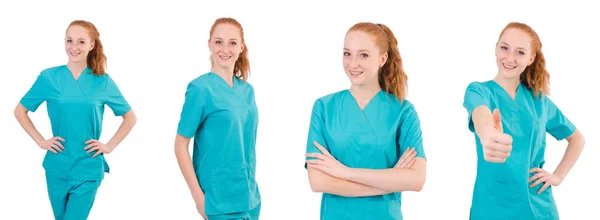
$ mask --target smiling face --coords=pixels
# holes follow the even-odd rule
[[[532,40],[530,36],[525,32],[516,28],[507,28],[500,38],[496,46],[495,53],[499,76],[509,79],[519,79],[520,75],[525,69],[528,66],[536,59],[531,44]]]
[[[244,49],[244,44],[241,39],[240,29],[233,25],[224,23],[216,26],[208,42],[211,53],[212,60],[214,65],[222,69],[233,70],[235,63]]]
[[[71,63],[78,63],[83,62],[85,63],[89,52],[94,48],[94,42],[90,37],[87,30],[83,27],[76,25],[69,27],[66,33],[65,42],[65,49]]]
[[[352,85],[358,86],[373,85],[378,85],[378,74],[379,70],[385,63],[387,59],[387,53],[382,53],[375,43],[375,37],[361,31],[350,31],[346,36],[344,43],[343,60],[343,64],[344,70],[349,78]]]

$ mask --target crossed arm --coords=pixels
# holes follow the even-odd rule
[[[426,162],[424,158],[416,158],[416,153],[414,149],[409,149],[403,154],[398,162],[393,168],[383,169],[372,169],[350,168],[337,161],[324,147],[315,142],[315,146],[323,153],[309,153],[306,157],[316,158],[316,160],[307,160],[308,175],[311,187],[314,192],[321,192],[349,197],[355,197],[372,196],[388,194],[393,192],[412,191],[420,191],[423,187],[425,181],[426,171]]]

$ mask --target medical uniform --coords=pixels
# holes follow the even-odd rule
[[[536,173],[528,173],[533,168],[544,168],[544,156],[546,145],[546,132],[558,140],[564,139],[571,135],[577,128],[564,116],[556,105],[547,96],[534,97],[534,93],[523,84],[519,84],[514,100],[499,84],[494,81],[472,82],[466,89],[464,100],[464,106],[468,112],[468,126],[471,132],[475,132],[471,117],[473,110],[479,106],[485,106],[492,110],[498,108],[501,114],[504,133],[513,137],[512,151],[505,163],[492,163],[484,160],[482,146],[479,138],[475,133],[476,147],[478,158],[477,175],[472,200],[470,219],[475,220],[515,219],[558,220],[559,216],[552,192],[552,186],[548,187],[545,191],[538,195],[537,191],[544,185],[542,183],[530,189],[528,179]]]
[[[238,216],[250,216],[246,219],[258,219],[260,209],[261,197],[255,177],[256,173],[256,156],[255,149],[258,120],[258,112],[254,97],[254,89],[250,84],[234,77],[232,87],[216,73],[210,72],[199,76],[188,84],[185,99],[178,126],[178,134],[188,138],[194,138],[193,157],[193,165],[200,185],[205,195],[205,213],[209,219],[226,219]]]
[[[62,143],[65,148],[62,152],[55,153],[48,151],[45,156],[43,163],[45,170],[49,196],[56,220],[77,220],[86,219],[93,204],[96,192],[104,176],[104,172],[109,172],[109,167],[102,153],[93,159],[92,157],[97,151],[89,153],[84,149],[88,140],[100,138],[105,105],[109,106],[117,117],[128,112],[131,108],[123,96],[115,83],[108,74],[97,76],[92,73],[90,68],[86,68],[77,80],[65,65],[44,69],[33,85],[19,103],[33,113],[45,101],[52,128],[52,136],[59,136],[66,140]]]
[[[352,168],[381,169],[393,168],[398,161],[403,152],[412,147],[416,149],[417,157],[425,158],[421,134],[420,121],[413,105],[407,100],[401,102],[393,95],[389,94],[382,90],[376,94],[362,111],[348,89],[339,92],[328,95],[316,100],[313,107],[307,143],[307,153],[321,153],[312,142],[316,141],[329,151],[336,159],[345,165]],[[395,192],[385,195],[362,197],[346,197],[326,193],[322,195],[320,215],[322,220],[336,220],[340,219],[351,220],[358,219],[401,220],[401,192]],[[310,160],[315,158],[305,158]]]

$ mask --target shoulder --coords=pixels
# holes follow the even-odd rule
[[[67,69],[66,65],[62,65],[58,66],[55,66],[44,69],[41,71],[40,76],[47,77],[51,77],[49,78],[55,77],[65,72],[69,72],[68,67]]]
[[[206,89],[208,87],[212,84],[211,79],[210,73],[205,73],[195,78],[188,83],[188,88]]]
[[[347,95],[349,95],[347,90],[342,90],[336,92],[327,94],[318,98],[315,102],[315,104],[327,105],[337,103],[344,97]]]
[[[489,81],[473,81],[468,84],[467,89],[468,90],[488,91],[489,91],[492,86],[493,81],[491,80],[487,80]]]

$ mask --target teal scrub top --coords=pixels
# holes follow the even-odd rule
[[[254,88],[248,83],[233,76],[233,88],[216,73],[210,72],[198,77],[188,84],[185,99],[178,126],[178,134],[188,138],[194,138],[193,151],[193,165],[200,185],[205,194],[205,209],[206,215],[216,215],[253,210],[260,202],[260,194],[255,177],[256,173],[256,156],[255,149],[258,120],[258,112],[254,96]]]
[[[57,177],[70,180],[102,180],[105,172],[109,172],[109,167],[102,153],[93,159],[92,157],[96,152],[87,153],[85,149],[85,142],[91,139],[99,139],[101,135],[105,104],[111,108],[115,116],[120,116],[128,112],[131,108],[115,83],[108,74],[98,76],[94,75],[89,67],[85,69],[77,80],[74,77],[66,65],[44,69],[33,85],[19,103],[33,113],[45,100],[51,124],[53,136],[60,136],[66,141],[62,142],[65,149],[57,154],[47,151],[42,165],[48,173]]]
[[[548,187],[545,191],[538,195],[537,191],[544,185],[542,183],[530,189],[528,179],[536,173],[529,174],[529,170],[533,168],[544,168],[544,156],[546,145],[546,132],[558,140],[564,139],[571,135],[577,128],[564,116],[556,105],[546,96],[535,97],[533,91],[522,84],[519,84],[514,101],[509,95],[496,81],[491,80],[483,82],[473,82],[468,85],[464,98],[464,106],[468,112],[468,126],[470,131],[475,133],[474,126],[471,116],[474,109],[479,106],[486,106],[491,110],[498,108],[501,114],[504,133],[511,135],[513,139],[511,156],[503,163],[492,163],[484,160],[482,148],[479,137],[475,134],[476,148],[478,158],[476,178],[473,195],[470,215],[472,220],[487,219],[485,220],[502,219],[559,219],[557,208],[552,193],[552,186]]]
[[[348,89],[319,98],[313,106],[306,151],[308,153],[321,153],[314,145],[312,141],[317,141],[333,155],[338,161],[351,168],[382,169],[392,168],[397,163],[402,153],[410,147],[415,147],[418,157],[425,158],[422,140],[422,132],[420,126],[420,121],[414,106],[407,100],[401,102],[393,95],[380,90],[362,110]],[[401,207],[401,192],[395,192],[385,195],[362,197],[346,197],[326,193],[322,195],[320,215],[323,220],[330,220],[344,219],[348,220],[357,219],[402,220]],[[305,158],[310,161],[315,158]]]

